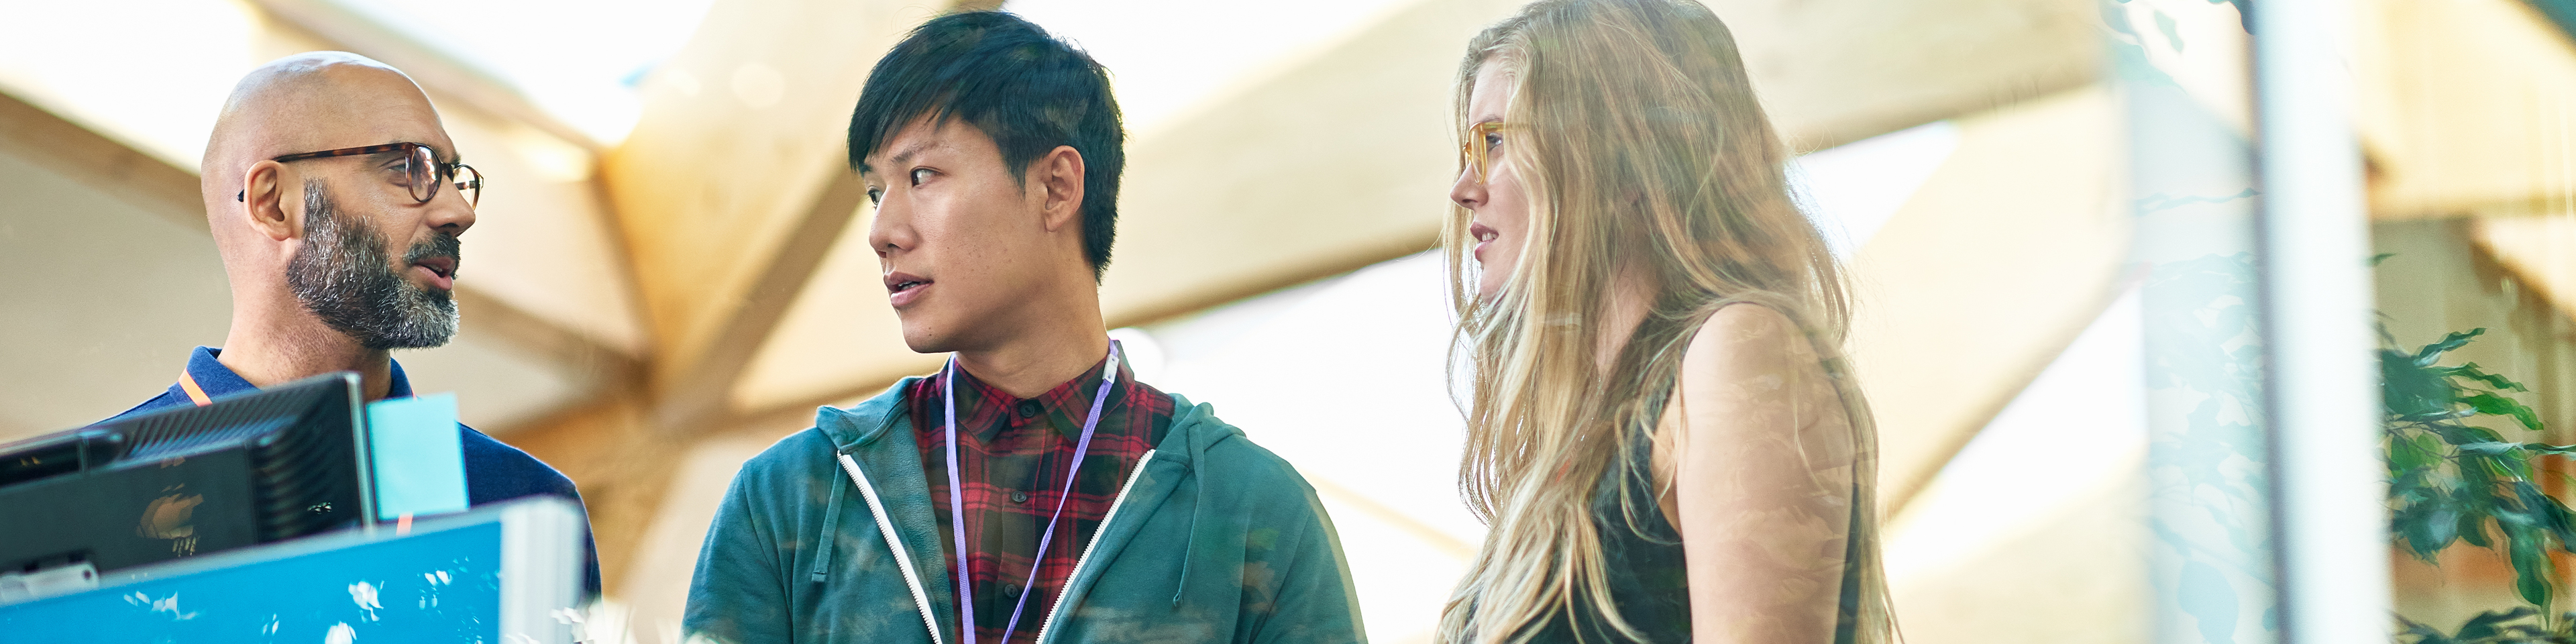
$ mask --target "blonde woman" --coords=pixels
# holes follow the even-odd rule
[[[1544,0],[1474,38],[1457,77],[1463,165],[1450,196],[1458,207],[1444,231],[1461,322],[1459,348],[1472,358],[1467,447],[1460,480],[1469,504],[1491,527],[1479,555],[1443,610],[1440,640],[1473,644],[1534,642],[1881,643],[1893,638],[1873,519],[1874,439],[1867,407],[1838,356],[1848,310],[1840,274],[1818,233],[1791,201],[1781,168],[1786,154],[1756,101],[1729,31],[1708,9],[1689,0]]]

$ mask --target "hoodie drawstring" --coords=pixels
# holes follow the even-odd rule
[[[829,486],[830,491],[821,534],[816,543],[819,550],[814,569],[810,572],[810,581],[817,583],[825,582],[831,567],[834,553],[837,549],[837,526],[839,511],[843,502],[845,485],[834,484]]]
[[[1205,472],[1199,469],[1205,458],[1205,445],[1193,439],[1190,443],[1191,459],[1189,465],[1195,488],[1194,506],[1185,551],[1179,582],[1172,600],[1172,606],[1176,608],[1186,590],[1186,585],[1190,577],[1189,570],[1191,562],[1195,557],[1195,546],[1200,539],[1199,524],[1209,506]]]

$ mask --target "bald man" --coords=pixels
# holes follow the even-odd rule
[[[231,325],[222,348],[196,347],[176,385],[113,420],[338,371],[356,371],[367,400],[408,397],[413,392],[390,351],[442,346],[457,332],[458,312],[451,295],[459,258],[459,239],[473,224],[481,177],[464,164],[425,94],[403,73],[370,59],[341,52],[313,52],[276,60],[244,76],[224,105],[202,159],[201,197],[233,297]],[[477,505],[539,494],[581,501],[572,482],[542,461],[460,424],[469,501]],[[594,555],[586,569],[586,588],[595,596],[600,584]]]

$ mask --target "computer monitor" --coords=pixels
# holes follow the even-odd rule
[[[569,644],[580,634],[581,517],[570,501],[552,497],[535,497],[412,522],[407,529],[348,530],[103,574],[101,586],[81,593],[0,604],[0,640],[34,642],[215,642],[494,643]]]
[[[88,585],[97,576],[126,568],[278,541],[352,526],[371,527],[373,512],[363,408],[356,375],[344,371],[227,397],[202,406],[176,409],[0,445],[0,601]]]

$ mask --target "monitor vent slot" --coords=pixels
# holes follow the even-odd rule
[[[252,452],[254,487],[259,493],[254,510],[261,524],[261,541],[284,539],[342,527],[362,518],[356,499],[353,437],[345,432],[301,432],[282,432],[254,445]]]
[[[255,398],[256,404],[209,406],[147,416],[123,423],[122,432],[126,438],[126,450],[119,460],[146,461],[183,456],[286,428],[300,419],[297,412],[312,403],[312,396],[266,396]]]

